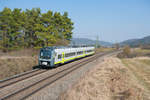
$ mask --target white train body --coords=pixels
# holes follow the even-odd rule
[[[95,47],[78,47],[74,48],[70,47],[64,48],[59,48],[45,47],[47,48],[43,48],[40,50],[39,61],[39,65],[43,65],[52,67],[58,64],[62,64],[76,59],[84,57],[91,55],[93,55],[95,52]]]

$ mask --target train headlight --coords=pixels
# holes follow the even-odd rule
[[[49,63],[46,62],[42,62],[42,65],[47,65]]]

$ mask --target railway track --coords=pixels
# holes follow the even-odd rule
[[[99,54],[92,56],[87,59],[83,61],[79,61],[79,62],[69,67],[59,70],[56,72],[52,74],[48,75],[47,76],[42,78],[35,82],[33,82],[33,83],[20,88],[15,90],[15,91],[12,92],[7,94],[3,93],[5,95],[0,95],[0,98],[3,100],[11,99],[12,100],[19,100],[17,99],[21,100],[25,99],[35,93],[43,88],[44,88],[49,85],[53,83],[63,77],[74,71],[79,68],[88,63],[93,61],[101,56],[103,56],[108,53],[103,53],[105,54]],[[2,91],[0,91],[0,92],[4,92]]]
[[[20,74],[14,76],[10,78],[3,80],[0,81],[0,89],[10,85],[14,84],[18,82],[26,79],[37,75],[42,73],[46,72],[46,70],[36,69],[34,70],[33,70]]]

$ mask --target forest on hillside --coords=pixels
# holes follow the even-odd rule
[[[16,8],[12,10],[9,8],[5,8],[1,11],[0,12],[0,49],[4,49],[5,50],[9,49],[24,48],[31,48],[36,47],[38,48],[44,46],[61,45],[65,43],[66,41],[69,42],[72,37],[73,23],[69,17],[67,12],[65,12],[62,14],[59,12],[54,12],[50,10],[44,13],[42,13],[40,8],[36,8],[28,9],[24,10]]]

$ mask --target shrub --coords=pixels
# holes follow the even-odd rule
[[[125,46],[123,49],[123,52],[119,53],[117,56],[117,57],[122,58],[130,58],[134,56],[134,55],[131,54],[131,51],[129,46]]]
[[[129,46],[125,46],[123,50],[123,54],[127,57],[129,57],[129,56],[131,53],[131,51]]]

